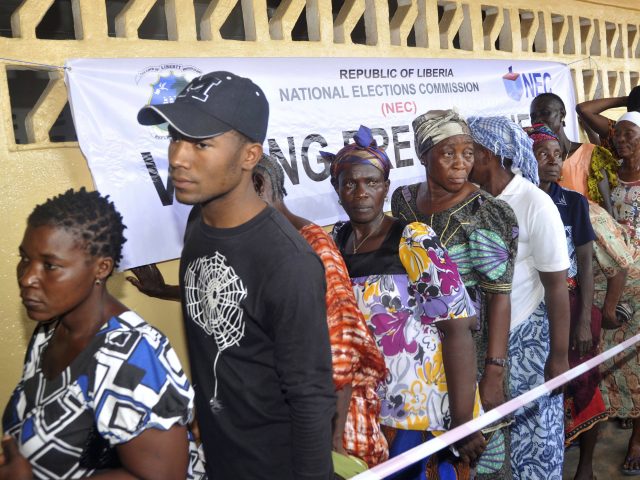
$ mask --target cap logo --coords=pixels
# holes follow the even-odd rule
[[[221,84],[223,80],[217,79],[213,81],[209,81],[208,83],[199,83],[193,82],[177,97],[186,97],[188,96],[194,99],[202,102],[206,102],[209,97],[209,93],[212,88],[217,86]]]

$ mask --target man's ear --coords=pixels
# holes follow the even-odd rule
[[[263,148],[261,144],[255,143],[247,143],[243,148],[244,152],[243,159],[241,165],[244,170],[248,170],[252,171],[255,166],[260,160],[262,156],[263,152]]]

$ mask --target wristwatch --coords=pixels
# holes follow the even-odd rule
[[[494,365],[498,366],[503,367],[503,368],[507,366],[507,360],[506,358],[486,357],[485,360],[485,365]]]

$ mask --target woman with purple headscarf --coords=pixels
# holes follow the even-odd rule
[[[459,425],[471,419],[480,412],[476,383],[474,344],[471,333],[476,324],[475,311],[455,265],[431,228],[418,222],[409,224],[384,214],[383,205],[389,186],[390,161],[385,152],[378,147],[368,128],[361,126],[352,143],[335,154],[321,153],[331,164],[331,181],[350,220],[335,226],[334,237],[348,268],[357,302],[384,356],[388,372],[386,381],[378,392],[382,402],[381,422],[389,441],[391,458],[423,442],[434,435]],[[485,441],[479,432],[457,442],[456,447],[462,461],[467,464],[473,462],[484,449]],[[401,479],[426,479],[426,459],[388,478]],[[440,479],[456,479],[456,472],[451,462],[440,465]]]

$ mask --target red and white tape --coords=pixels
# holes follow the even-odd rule
[[[453,444],[459,440],[491,424],[513,412],[519,408],[552,391],[616,355],[631,346],[640,341],[640,333],[633,337],[571,369],[566,372],[478,417],[443,434],[368,470],[353,477],[352,480],[380,480],[428,456]]]

